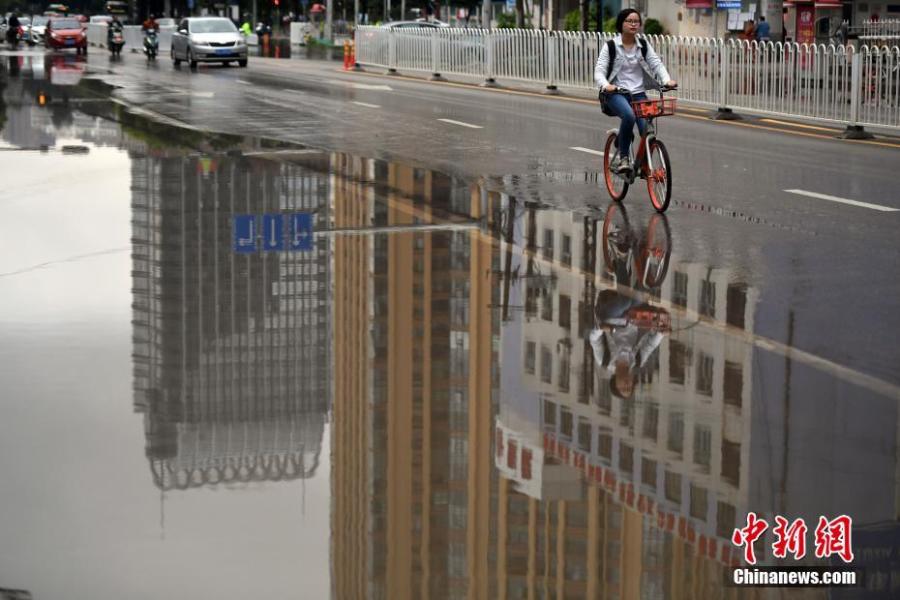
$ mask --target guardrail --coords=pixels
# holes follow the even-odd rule
[[[900,19],[890,19],[886,20],[869,20],[863,21],[861,25],[858,29],[860,35],[873,37],[886,36],[900,36]]]
[[[900,129],[900,47],[783,44],[669,36],[646,36],[679,84],[678,98],[719,109],[721,115],[736,111],[797,117],[847,125],[849,131],[861,131],[864,125]],[[425,29],[394,29],[362,25],[355,32],[356,61],[360,65],[396,70],[428,72],[435,78],[447,74],[476,77],[492,84],[496,78],[543,84],[550,92],[559,86],[596,90],[593,71],[601,46],[613,35],[588,32],[568,32],[504,29],[493,30],[453,28]]]

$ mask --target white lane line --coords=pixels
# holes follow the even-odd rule
[[[838,197],[819,193],[796,189],[783,190],[788,193],[806,196],[823,200],[861,207],[886,212],[898,212],[900,209],[848,199]]]
[[[570,147],[570,149],[578,151],[596,155],[600,156],[604,156],[605,152],[592,149],[581,147]]]
[[[379,105],[362,102],[357,101],[353,101],[354,104],[365,107],[370,108],[376,109],[381,108]]]
[[[355,89],[365,90],[388,91],[393,91],[390,86],[382,84],[367,84],[345,81],[330,79],[326,83],[342,85],[349,85]]]
[[[214,96],[214,92],[209,92],[193,91],[189,94],[193,97],[200,98],[213,98]]]
[[[252,83],[251,82],[240,79],[236,79],[236,82],[243,85],[252,85]]]
[[[444,118],[436,119],[438,120],[447,123],[475,129],[482,129],[482,126],[475,125],[463,122]]]

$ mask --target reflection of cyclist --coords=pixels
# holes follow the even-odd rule
[[[623,207],[612,203],[604,220],[602,243],[606,270],[615,277],[615,288],[600,290],[594,304],[594,328],[589,337],[596,364],[610,376],[610,391],[621,398],[629,398],[632,394],[640,372],[660,345],[664,333],[671,331],[671,320],[666,310],[650,304],[647,290],[661,285],[666,273],[670,254],[670,237],[665,216],[652,215],[645,236],[631,227]]]
[[[640,12],[629,8],[621,11],[616,18],[616,30],[621,35],[602,45],[595,69],[595,80],[605,96],[605,102],[611,112],[622,119],[618,136],[619,156],[612,168],[617,172],[630,171],[632,167],[629,153],[636,119],[627,97],[613,92],[621,90],[630,94],[632,100],[646,100],[646,87],[656,87],[660,84],[673,88],[677,84],[670,76],[658,55],[646,39],[638,40],[636,36],[642,24]],[[642,118],[636,122],[642,135],[645,130],[646,122]]]
[[[646,303],[640,294],[628,296],[616,290],[601,290],[598,295],[595,304],[595,328],[589,336],[596,363],[611,374],[610,389],[619,397],[628,398],[632,395],[638,371],[643,368],[661,343],[663,335],[660,327],[651,321],[640,318],[641,313],[651,314],[659,310]]]

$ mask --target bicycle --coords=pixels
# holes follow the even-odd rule
[[[651,202],[656,211],[661,213],[666,210],[670,202],[672,187],[672,172],[668,152],[662,141],[657,138],[655,121],[656,117],[674,115],[676,106],[676,98],[665,98],[663,93],[677,88],[660,88],[658,98],[630,102],[637,118],[644,118],[647,122],[645,132],[641,137],[636,156],[634,155],[633,144],[630,150],[633,168],[629,171],[618,173],[613,171],[610,166],[619,157],[618,144],[618,129],[609,130],[604,149],[604,177],[607,189],[612,199],[620,203],[625,197],[629,188],[638,177],[646,180]],[[627,92],[617,91],[611,93],[627,95]]]

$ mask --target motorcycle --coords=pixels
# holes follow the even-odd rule
[[[125,44],[124,33],[122,29],[117,27],[109,30],[108,39],[108,47],[112,56],[119,56],[124,45]]]
[[[158,53],[158,36],[156,31],[150,30],[145,33],[143,44],[143,51],[148,60],[155,60]]]

